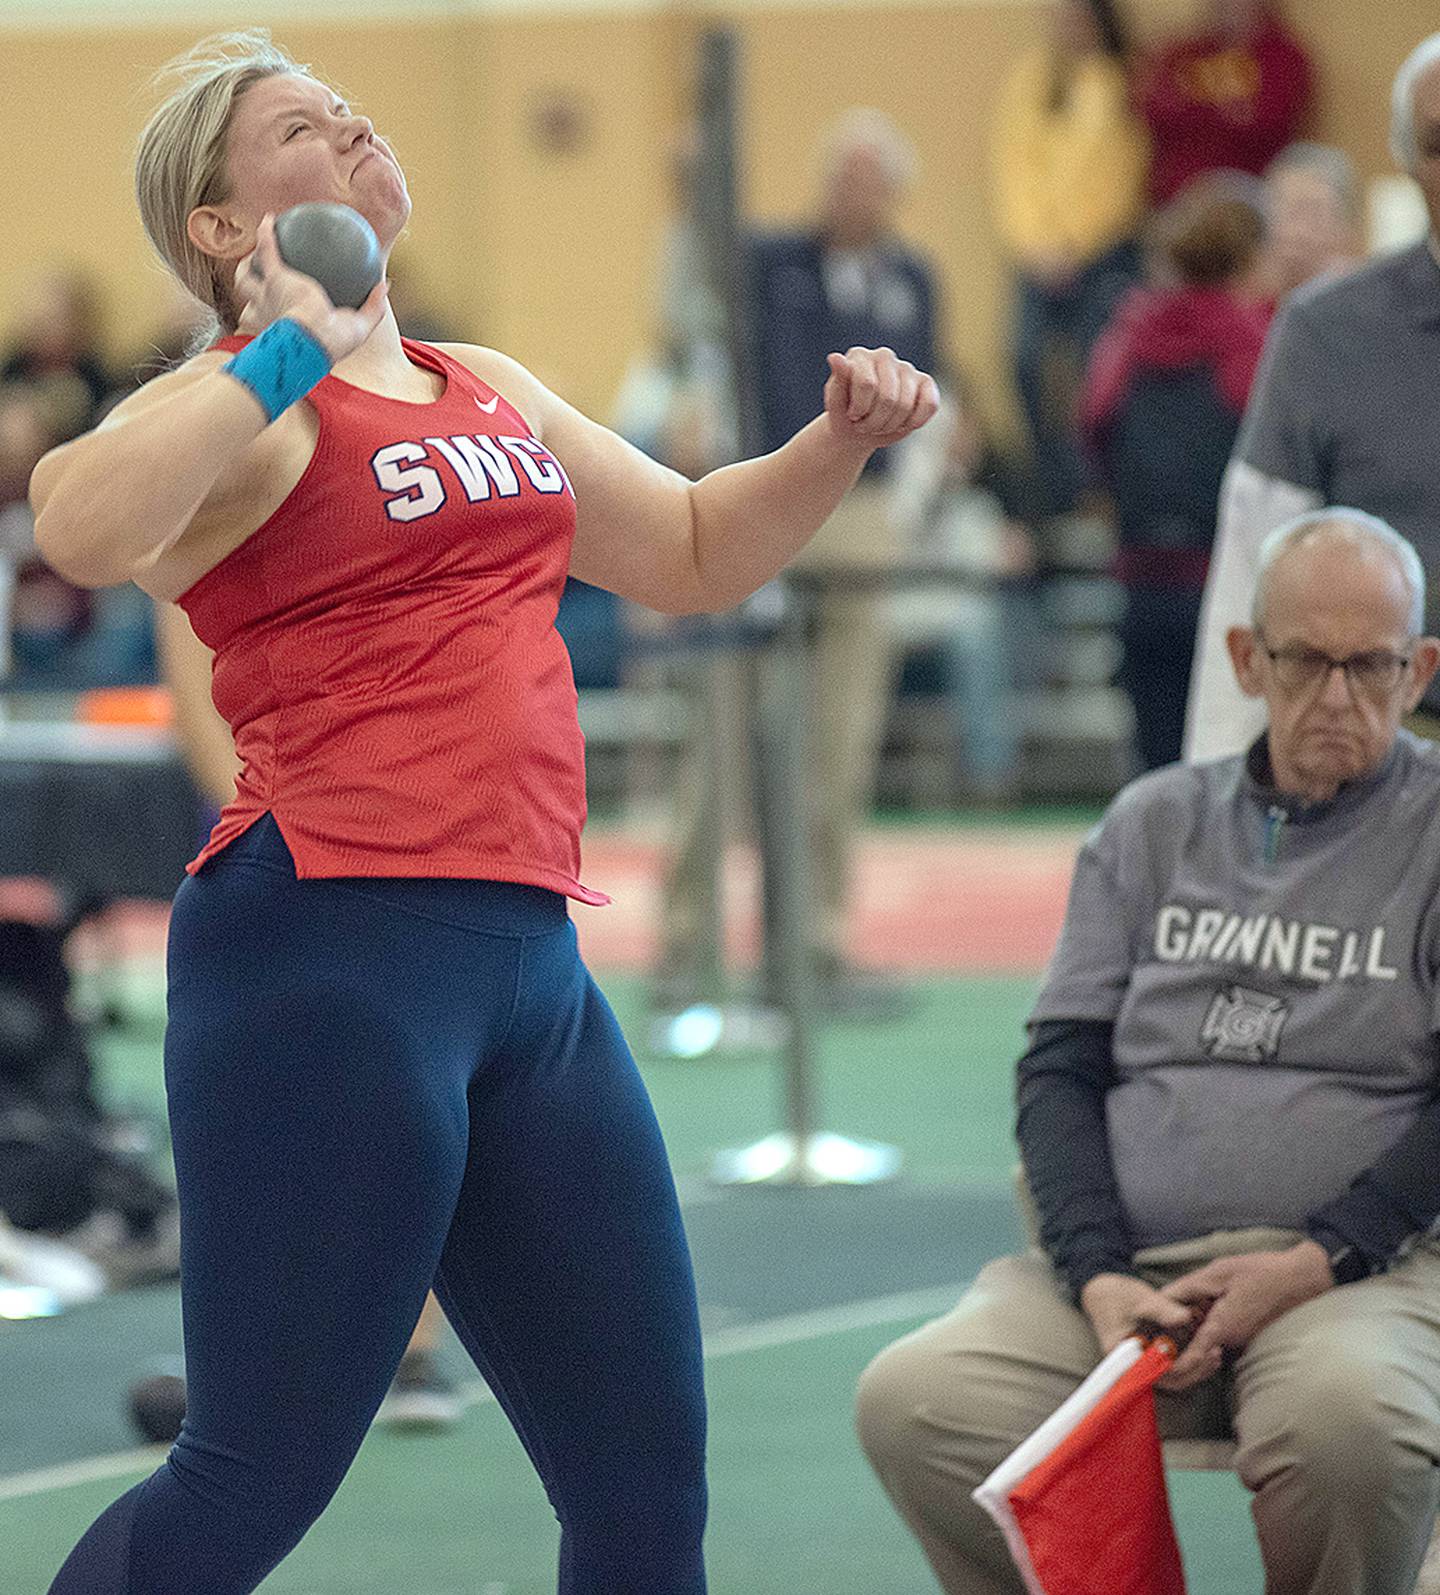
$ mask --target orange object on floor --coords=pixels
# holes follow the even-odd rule
[[[146,726],[168,728],[174,724],[173,696],[167,688],[156,686],[125,686],[89,690],[81,694],[76,707],[76,718],[83,723],[93,725]]]

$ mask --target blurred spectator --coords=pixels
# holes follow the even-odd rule
[[[1199,29],[1160,50],[1142,72],[1138,99],[1152,138],[1151,192],[1157,205],[1170,201],[1194,177],[1209,170],[1232,169],[1258,176],[1297,135],[1311,98],[1313,74],[1309,58],[1270,0],[1206,0]]]
[[[0,683],[6,682],[13,668],[11,633],[14,595],[19,569],[34,553],[33,516],[25,496],[30,470],[50,444],[38,404],[19,383],[0,387]]]
[[[1216,522],[1219,489],[1262,352],[1270,311],[1247,291],[1266,238],[1262,187],[1253,178],[1219,173],[1199,177],[1157,217],[1153,230],[1162,281],[1133,291],[1097,345],[1086,385],[1081,419],[1114,502],[1119,547],[1114,569],[1127,594],[1120,682],[1134,706],[1138,749],[1147,770],[1180,759],[1192,655]]]
[[[1363,261],[1361,187],[1355,164],[1343,150],[1315,143],[1301,142],[1288,146],[1265,171],[1268,238],[1262,269],[1264,289],[1277,304],[1297,289],[1321,277],[1343,274]]]
[[[749,243],[747,290],[759,450],[772,450],[814,417],[828,372],[827,353],[857,345],[886,345],[924,370],[934,368],[935,294],[929,266],[897,233],[897,213],[917,163],[912,145],[890,118],[875,110],[855,109],[842,116],[822,141],[818,216],[806,227],[755,236]],[[899,993],[890,982],[851,967],[845,949],[854,838],[868,810],[892,682],[894,654],[882,593],[822,590],[815,600],[811,667],[809,820],[816,951],[823,999],[832,1008],[874,1013],[892,1007]],[[671,253],[669,325],[686,333],[674,350],[687,376],[668,414],[661,443],[676,464],[698,463],[734,435],[724,400],[726,370],[719,301],[707,287],[693,212],[689,230],[671,236],[686,253]],[[682,778],[680,834],[665,893],[657,1000],[669,1006],[694,999],[697,950],[705,929],[701,923],[706,824],[714,820],[694,798],[695,780]],[[794,565],[827,570],[892,564],[900,552],[886,484],[887,452],[882,450]],[[735,689],[753,704],[753,683],[738,664]]]
[[[79,269],[55,269],[34,281],[10,335],[12,339],[0,357],[0,382],[23,381],[35,389],[45,405],[50,429],[59,440],[65,441],[91,428],[112,386],[99,346],[99,293],[93,281]]]
[[[892,119],[874,109],[845,112],[823,139],[818,214],[811,226],[755,238],[750,263],[750,358],[759,413],[759,448],[773,450],[817,413],[817,395],[827,377],[829,351],[884,344],[923,370],[934,370],[936,358],[936,294],[930,266],[898,233],[898,213],[918,165],[914,148]],[[845,949],[855,837],[869,811],[893,677],[894,652],[881,592],[824,589],[815,598],[812,654],[810,832],[816,947],[826,1001],[838,1008],[884,1007],[887,982],[850,966]],[[900,549],[887,493],[888,450],[873,454],[855,486],[795,561],[795,568],[831,570],[892,564]]]
[[[152,681],[156,673],[149,601],[132,584],[93,592],[73,585],[54,571],[35,551],[32,514],[26,497],[30,475],[41,456],[60,440],[52,429],[53,407],[44,385],[12,382],[0,386],[0,678],[16,688],[66,691],[98,686]]]
[[[960,384],[947,393],[940,415],[900,446],[895,466],[893,510],[910,562],[922,568],[961,571],[978,578],[974,588],[945,585],[904,589],[891,600],[890,615],[898,645],[933,652],[959,754],[957,767],[966,796],[983,803],[1008,803],[1016,797],[1021,725],[1016,681],[1039,632],[1030,594],[1019,586],[987,591],[989,579],[1029,575],[1036,567],[1036,543],[1026,522],[1035,506],[1026,482],[989,439],[967,386]]]
[[[1018,297],[1014,344],[1015,375],[1049,515],[1073,511],[1084,483],[1084,464],[1074,426],[1074,389],[1089,353],[1119,299],[1140,274],[1134,236],[1143,212],[1147,161],[1146,137],[1131,113],[1126,38],[1113,0],[1057,0],[1050,8],[1050,37],[1045,45],[1021,57],[1004,85],[997,108],[993,144],[995,207],[998,231],[1015,269]]]
[[[80,644],[92,619],[93,606],[90,593],[71,585],[40,560],[34,549],[33,519],[26,497],[30,474],[42,455],[58,441],[50,423],[53,409],[42,392],[26,383],[12,381],[0,387],[0,595],[8,591],[8,664],[16,679],[60,669]],[[0,646],[0,665],[7,663],[5,647]]]
[[[33,551],[33,518],[27,501],[28,479],[37,461],[56,441],[49,427],[46,410],[38,394],[25,384],[13,382],[0,385],[0,549],[13,560],[28,556]]]
[[[1438,32],[1417,45],[1397,72],[1390,99],[1391,153],[1423,193],[1430,220],[1429,236],[1406,248],[1379,256],[1336,280],[1323,280],[1293,294],[1280,309],[1224,485],[1215,550],[1208,579],[1186,736],[1186,755],[1196,760],[1227,755],[1246,746],[1258,729],[1256,708],[1235,683],[1224,641],[1228,627],[1244,622],[1263,538],[1284,521],[1326,504],[1347,505],[1381,517],[1414,542],[1428,571],[1440,570],[1440,479],[1433,464],[1440,455],[1440,275],[1435,242],[1440,225],[1440,37]],[[1422,706],[1434,727],[1440,714],[1440,688],[1432,685]],[[1425,629],[1435,631],[1438,614],[1431,608]]]

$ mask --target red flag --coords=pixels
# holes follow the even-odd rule
[[[974,1498],[1001,1526],[1030,1595],[1186,1595],[1183,1568],[1171,1517],[1151,1387],[1175,1360],[1173,1344],[1162,1338],[1147,1345],[1134,1336],[1121,1343],[1059,1409],[974,1491]]]

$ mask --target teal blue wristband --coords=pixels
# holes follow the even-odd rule
[[[220,368],[242,382],[255,396],[271,421],[311,391],[329,371],[332,363],[325,349],[314,336],[294,320],[286,318],[274,322]]]

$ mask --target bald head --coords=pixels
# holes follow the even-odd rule
[[[1440,665],[1440,641],[1422,635],[1425,579],[1413,547],[1381,520],[1359,511],[1333,507],[1310,514],[1276,530],[1262,546],[1252,625],[1231,627],[1226,639],[1240,687],[1249,696],[1264,699],[1267,712],[1267,746],[1274,783],[1281,792],[1313,801],[1327,800],[1344,784],[1378,768],[1392,748],[1403,716],[1415,708]]]
[[[1425,579],[1423,567],[1413,546],[1387,523],[1365,512],[1333,507],[1297,519],[1273,531],[1261,546],[1252,610],[1253,625],[1264,628],[1276,588],[1284,588],[1287,598],[1296,586],[1319,589],[1331,602],[1347,597],[1358,600],[1363,589],[1367,602],[1393,607],[1396,624],[1412,636],[1424,629]]]

